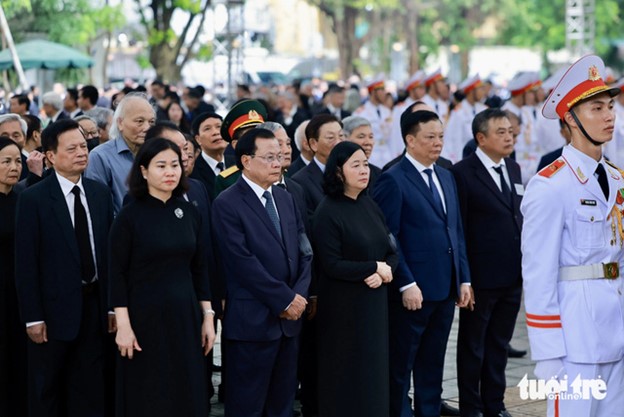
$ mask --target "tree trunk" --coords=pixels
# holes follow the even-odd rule
[[[360,40],[356,39],[355,34],[356,19],[358,13],[358,9],[349,6],[345,6],[342,15],[338,14],[334,17],[334,32],[337,37],[339,56],[339,60],[340,78],[345,80],[355,72],[355,68],[354,61],[358,58],[360,49],[362,44]]]
[[[418,20],[417,5],[414,0],[404,0],[405,14],[404,28],[407,44],[408,60],[409,72],[410,76],[420,68],[419,55],[420,57],[419,51],[418,30],[419,24]]]
[[[181,67],[177,65],[176,61],[178,55],[172,47],[165,42],[151,46],[149,56],[150,62],[156,71],[156,77],[167,84],[177,84],[181,79]]]

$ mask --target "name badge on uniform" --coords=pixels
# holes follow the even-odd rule
[[[523,196],[525,190],[523,184],[514,184],[515,187],[515,191],[518,196]]]
[[[596,200],[580,199],[581,205],[590,206],[595,206],[597,205],[597,201]]]

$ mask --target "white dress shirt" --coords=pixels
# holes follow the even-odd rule
[[[218,161],[207,154],[203,151],[201,153],[202,158],[204,159],[215,174],[215,175],[219,175],[221,171],[217,168],[217,163],[222,162],[225,170],[225,160]]]
[[[248,184],[259,199],[263,206],[266,207],[267,199],[263,195],[265,191],[268,191],[271,195],[273,197],[272,192],[272,188],[270,187],[266,190],[251,180],[243,174],[242,175],[243,180]],[[279,219],[279,213],[276,206],[273,198],[272,197],[272,202]]]
[[[444,211],[446,214],[446,204],[444,195],[443,190],[434,169],[434,164],[427,166],[423,165],[406,152],[405,157],[411,162],[421,175],[426,184],[431,188],[429,183],[429,179],[428,174],[424,172],[427,168],[432,170],[432,177],[433,181],[436,186],[439,195],[441,199]]]
[[[489,158],[482,149],[478,147],[476,151],[477,156],[483,164],[501,192],[502,192],[502,188],[500,180],[500,176],[494,168],[500,166],[502,167],[502,171],[509,190],[512,190],[511,182],[509,176],[505,163],[504,158],[499,162],[501,163],[496,163]]]

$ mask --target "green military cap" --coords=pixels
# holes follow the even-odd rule
[[[235,103],[223,120],[220,133],[223,139],[228,142],[231,142],[235,131],[241,128],[252,127],[262,123],[267,119],[267,111],[263,104],[256,100],[244,99]]]

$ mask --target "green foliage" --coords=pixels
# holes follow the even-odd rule
[[[213,48],[212,44],[202,44],[198,49],[195,55],[195,58],[199,61],[203,62],[207,62],[211,60],[213,56]]]
[[[13,0],[2,2],[10,5],[5,11],[7,15],[13,36],[16,42],[22,41],[28,33],[34,32],[47,34],[50,40],[57,42],[75,46],[83,46],[88,44],[97,36],[100,31],[111,31],[115,28],[123,25],[125,21],[121,6],[113,6],[92,7],[90,0]]]
[[[175,7],[193,14],[197,14],[201,12],[201,0],[174,0],[173,3],[174,7]]]

